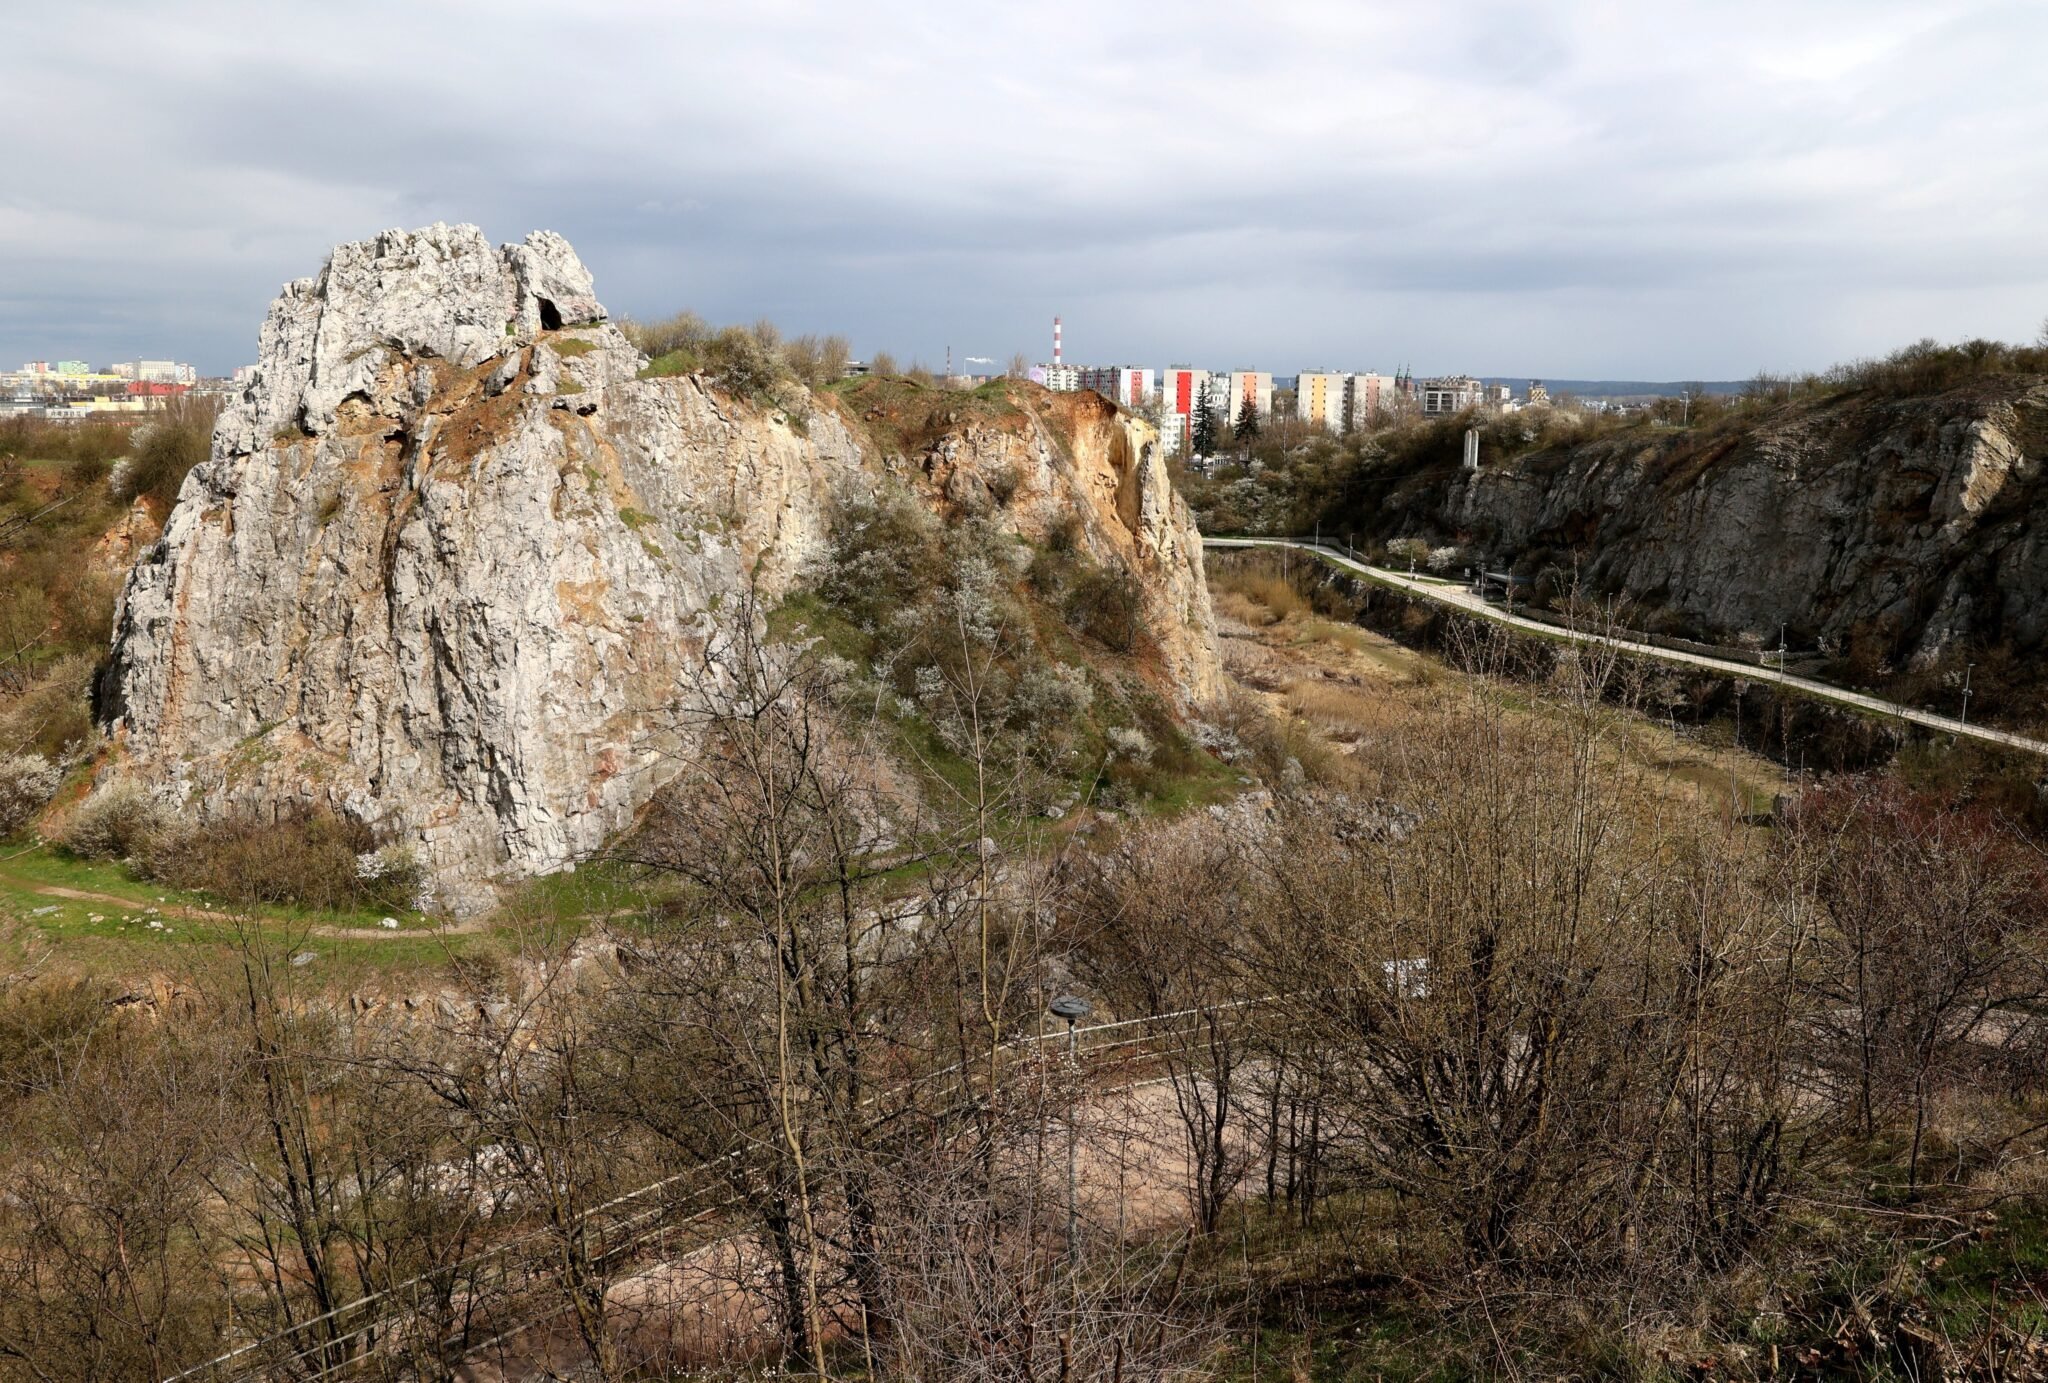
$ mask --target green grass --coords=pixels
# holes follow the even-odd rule
[[[2048,1205],[2038,1201],[2017,1201],[2001,1209],[1999,1220],[1972,1242],[1945,1252],[1923,1254],[1920,1265],[1927,1278],[1928,1293],[1952,1333],[1963,1338],[1974,1336],[1993,1320],[2025,1333],[2048,1338]]]
[[[547,344],[557,355],[564,357],[575,357],[587,354],[597,349],[596,343],[586,339],[577,337],[561,336],[549,340]]]
[[[652,359],[640,370],[637,377],[641,379],[650,379],[686,375],[702,370],[703,361],[695,351],[677,350]]]
[[[83,969],[108,970],[183,968],[236,945],[238,919],[253,922],[265,936],[319,956],[324,977],[368,975],[435,967],[451,957],[495,944],[488,932],[443,937],[433,934],[433,920],[417,913],[320,912],[230,903],[204,895],[169,888],[139,877],[123,863],[78,859],[46,845],[16,839],[0,848],[0,952],[46,951],[58,962]],[[78,899],[51,896],[42,889],[62,889],[104,896]],[[383,915],[397,916],[402,925],[396,934],[378,925]],[[312,926],[360,935],[311,935]],[[216,915],[204,917],[179,916],[180,909]]]
[[[529,879],[509,897],[504,910],[508,917],[538,920],[564,925],[579,925],[600,919],[629,920],[631,914],[644,912],[675,892],[673,885],[626,861],[599,859],[568,870]]]

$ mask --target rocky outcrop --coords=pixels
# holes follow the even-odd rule
[[[1221,691],[1214,619],[1205,580],[1200,539],[1184,500],[1172,487],[1156,428],[1091,392],[1057,394],[1030,386],[1014,386],[1024,405],[980,422],[950,410],[941,435],[909,460],[932,501],[951,515],[986,514],[1033,543],[1046,543],[1060,525],[1078,520],[1084,544],[1095,560],[1124,568],[1135,577],[1162,683],[1182,706],[1205,705]]]
[[[199,817],[318,803],[357,817],[425,854],[442,904],[467,911],[491,901],[493,884],[565,866],[628,825],[666,774],[670,706],[722,619],[731,619],[750,583],[773,602],[826,554],[835,496],[882,482],[883,469],[829,407],[798,418],[728,397],[698,377],[640,379],[645,361],[608,320],[568,243],[548,232],[495,248],[474,227],[435,226],[340,247],[318,277],[289,284],[263,324],[256,375],[219,421],[210,458],[191,473],[159,539],[143,550],[128,577],[98,698],[120,773],[140,778]],[[952,439],[954,476],[928,490],[936,504],[997,463],[1032,458],[1030,523],[1064,507],[1078,513],[1100,557],[1123,563],[1144,586],[1168,676],[1193,696],[1207,696],[1216,676],[1198,542],[1147,436],[1113,417],[1092,423],[1088,442],[1062,451],[1049,423],[1012,438]]]
[[[2042,457],[2048,453],[2048,383],[2009,379],[1933,398],[1845,397],[1781,407],[1748,423],[1689,434],[1630,432],[1573,447],[1487,462],[1475,476],[1446,467],[1390,483],[1361,509],[1360,531],[1428,530],[1534,574],[1539,568],[1573,571],[1596,593],[1625,595],[1676,630],[1722,641],[1777,643],[1782,622],[1794,646],[1900,667],[1926,663],[1964,645],[1976,652],[2004,646],[2024,659],[2048,642],[2048,536],[2034,520],[2045,499]]]

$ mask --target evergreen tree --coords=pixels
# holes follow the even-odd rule
[[[1192,420],[1192,452],[1198,456],[1210,456],[1217,450],[1218,430],[1215,417],[1206,391],[1202,391],[1195,403]]]
[[[1247,397],[1241,401],[1237,420],[1235,424],[1234,434],[1235,440],[1246,441],[1258,437],[1260,426],[1257,405],[1254,399]]]

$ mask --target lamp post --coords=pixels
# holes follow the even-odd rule
[[[1966,727],[1971,689],[1971,675],[1974,668],[1974,663],[1966,663],[1965,683],[1962,694],[1961,724]]]
[[[1079,1256],[1077,1196],[1077,1131],[1071,1102],[1068,1117],[1067,1219],[1066,1246],[1070,1271],[1078,1267]],[[1052,1014],[1065,1020],[1068,1028],[1068,1061],[1070,1073],[1078,1073],[1077,1022],[1094,1011],[1090,1002],[1075,995],[1067,994],[1054,998],[1048,1006]]]

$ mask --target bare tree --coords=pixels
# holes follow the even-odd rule
[[[1254,1039],[1243,1002],[1251,998],[1237,961],[1244,951],[1245,911],[1252,903],[1251,871],[1225,828],[1205,820],[1124,844],[1106,857],[1080,862],[1085,881],[1070,904],[1071,931],[1084,972],[1119,1013],[1163,1015],[1146,1026],[1169,1076],[1189,1158],[1191,1206],[1200,1233],[1212,1234],[1248,1166],[1240,1122],[1240,1079]]]
[[[2026,1020],[2040,994],[2034,965],[2048,916],[2048,876],[2037,853],[1982,809],[1944,809],[1915,797],[1894,779],[1840,782],[1807,797],[1788,840],[1825,910],[1816,936],[1818,965],[1812,974],[1818,1028],[1828,1039],[1828,1054],[1846,1075],[1855,1123],[1864,1137],[1874,1135],[1896,1108],[1910,1111],[1909,1184],[1916,1185],[1929,1110],[1941,1064],[1973,1044],[1997,1042],[2000,1029]]]
[[[15,1105],[0,1155],[7,1193],[0,1201],[0,1376],[42,1381],[160,1377],[215,1353],[227,1329],[225,1267],[210,1222],[210,1177],[241,1129],[234,1089],[239,1070],[233,1051],[203,1031],[159,1029],[139,1016],[108,1022],[61,1061],[47,1066],[26,1101]]]

